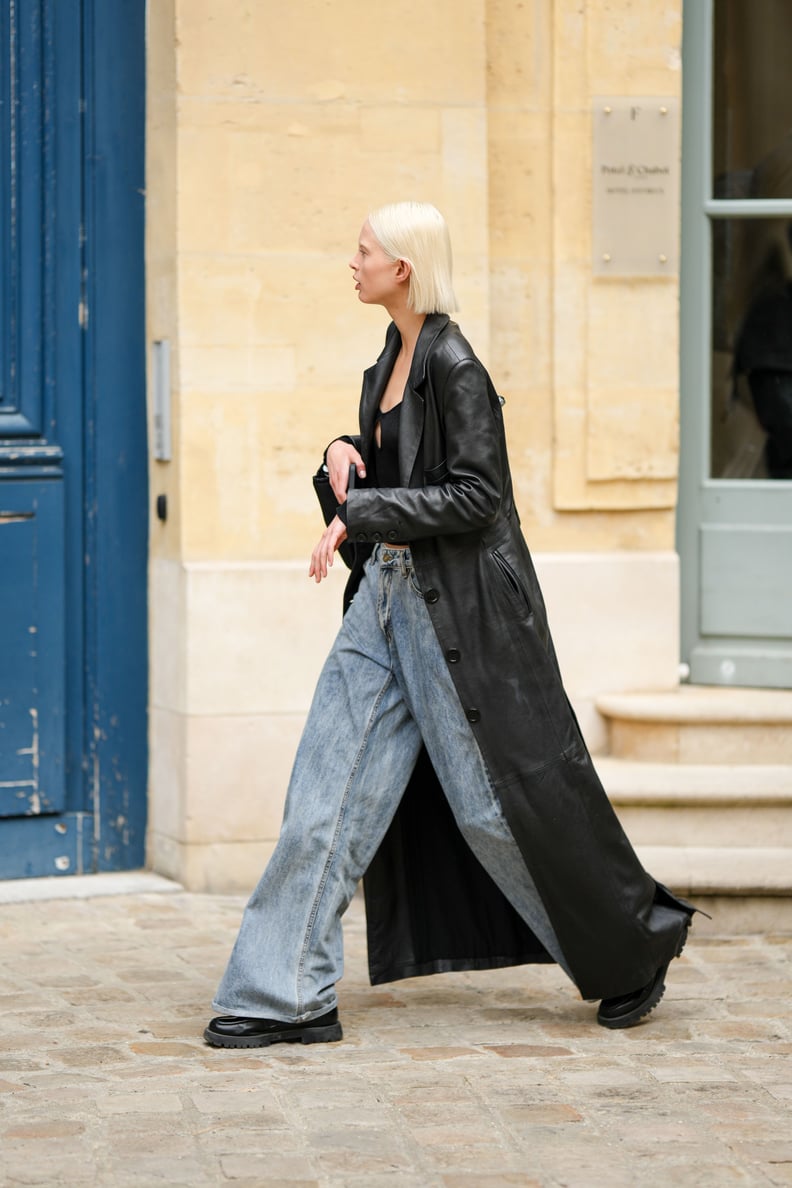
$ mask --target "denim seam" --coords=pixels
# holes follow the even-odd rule
[[[340,835],[350,792],[366,749],[372,728],[377,718],[382,701],[393,679],[393,674],[389,672],[388,677],[376,699],[368,720],[361,743],[350,772],[339,809],[336,826],[326,862],[322,873],[306,927],[304,941],[298,965],[296,995],[298,1018],[303,1014],[303,1005],[302,985],[305,969],[305,964],[320,903],[326,887],[330,871],[337,854]]]

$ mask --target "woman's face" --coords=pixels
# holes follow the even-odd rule
[[[367,220],[361,230],[357,252],[349,264],[352,271],[359,300],[364,303],[390,305],[398,292],[401,283],[398,277],[403,268],[400,261],[391,259],[386,253],[374,235]]]

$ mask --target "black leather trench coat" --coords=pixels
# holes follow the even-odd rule
[[[684,923],[693,909],[654,881],[640,864],[600,784],[563,687],[547,623],[542,596],[514,505],[500,402],[487,373],[456,325],[446,315],[429,315],[422,327],[402,405],[399,453],[401,488],[354,488],[347,500],[348,538],[354,549],[347,605],[374,542],[409,542],[424,598],[456,688],[487,765],[500,803],[540,894],[580,992],[586,1000],[617,995],[642,986],[675,954]],[[424,751],[393,822],[365,877],[370,978],[374,984],[420,974],[552,960],[515,912],[464,843]],[[363,377],[359,435],[350,438],[367,462],[378,404],[401,344],[397,328],[391,323],[382,355]]]

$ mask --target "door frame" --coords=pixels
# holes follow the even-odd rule
[[[145,345],[145,170],[146,6],[138,0],[83,0],[84,104],[90,118],[84,124],[84,217],[86,229],[83,304],[86,482],[84,497],[87,566],[85,662],[86,678],[84,753],[92,818],[91,870],[131,869],[144,864],[148,777],[148,464]]]

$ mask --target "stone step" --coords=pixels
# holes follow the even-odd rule
[[[749,765],[652,763],[605,757],[596,760],[598,774],[633,844],[672,846],[735,846],[748,847],[789,846],[792,867],[792,765]]]
[[[596,699],[596,707],[607,721],[610,756],[652,762],[699,764],[777,765],[792,762],[792,691],[694,686],[683,686],[674,691],[654,693],[604,694]]]
[[[712,916],[711,921],[696,915],[694,922],[694,934],[753,933],[792,933],[792,850],[785,847],[730,847],[639,845],[635,848],[640,859],[652,876]]]

